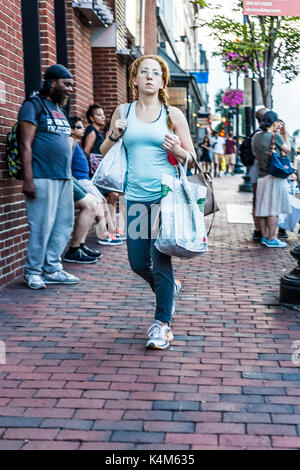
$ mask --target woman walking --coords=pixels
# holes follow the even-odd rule
[[[288,134],[286,133],[282,136],[276,132],[278,116],[274,111],[269,111],[264,114],[263,121],[260,127],[262,130],[255,135],[254,142],[254,150],[258,164],[259,175],[256,194],[256,205],[255,212],[260,224],[262,236],[261,243],[270,248],[283,248],[288,245],[275,237],[278,216],[281,214],[287,214],[291,212],[291,208],[288,196],[288,184],[286,180],[281,178],[277,178],[269,174],[271,155],[272,140],[274,136],[274,144],[275,150],[279,155],[282,151],[287,155],[291,149]]]
[[[152,55],[139,57],[131,66],[129,83],[133,96],[137,99],[131,105],[127,120],[120,119],[120,106],[115,110],[111,123],[110,132],[101,147],[101,152],[104,156],[124,132],[123,141],[127,151],[128,167],[125,195],[127,202],[127,224],[128,228],[127,239],[128,257],[132,270],[143,278],[149,284],[156,296],[155,322],[147,330],[148,338],[146,345],[147,349],[166,349],[174,338],[171,329],[171,322],[175,307],[175,297],[179,292],[181,288],[179,281],[175,281],[170,257],[158,251],[154,245],[155,240],[151,238],[151,208],[159,203],[161,198],[161,174],[177,175],[176,167],[171,165],[168,159],[168,153],[172,153],[176,160],[182,164],[189,158],[189,167],[193,166],[191,154],[196,158],[193,144],[186,119],[181,111],[174,107],[169,107],[167,89],[170,76],[167,64],[161,57]],[[143,213],[140,219],[140,232],[143,236],[136,237],[137,232],[132,233],[132,228],[137,217],[137,212]],[[145,226],[147,232],[145,237]]]

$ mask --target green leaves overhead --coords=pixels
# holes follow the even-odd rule
[[[273,70],[281,74],[286,81],[290,81],[300,73],[300,18],[288,17],[252,16],[243,21],[242,10],[242,2],[238,0],[236,4],[237,10],[241,13],[240,19],[230,18],[223,15],[216,15],[211,22],[206,22],[202,25],[210,26],[211,34],[218,42],[218,49],[214,54],[223,56],[227,52],[236,52],[243,56],[250,56],[249,66],[252,71],[260,77],[264,76],[265,68],[272,66]]]
[[[206,7],[207,5],[207,1],[205,0],[190,0],[190,3],[194,4],[199,5],[202,7]]]
[[[274,73],[278,73],[286,83],[292,80],[300,73],[300,18],[292,17],[257,16],[243,16],[242,0],[236,0],[231,17],[219,14],[215,15],[211,21],[202,21],[202,25],[210,28],[210,35],[216,39],[218,46],[214,54],[222,57],[227,71],[247,74],[251,70],[258,80],[261,87],[265,106],[270,107],[272,103],[271,93]],[[230,64],[230,57],[227,53],[234,53],[234,61]]]

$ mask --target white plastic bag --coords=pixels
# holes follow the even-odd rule
[[[125,148],[123,144],[122,138],[120,138],[105,155],[92,178],[92,182],[100,189],[106,192],[116,192],[123,193],[125,189],[127,168],[127,157]],[[129,103],[121,105],[120,114],[121,120],[128,116],[130,105]]]
[[[207,188],[203,186],[189,182],[186,175],[187,165],[187,160],[185,166],[178,164],[180,174],[180,178],[175,178],[169,175],[162,175],[162,182],[161,217],[161,223],[157,239],[155,243],[156,248],[163,253],[172,256],[189,259],[207,252],[207,238],[206,229],[204,221],[204,207]]]
[[[289,201],[291,206],[292,212],[289,214],[281,214],[278,218],[278,226],[283,229],[286,230],[293,232],[297,226],[297,225],[300,221],[300,199],[299,199],[294,196],[290,194],[289,195]]]

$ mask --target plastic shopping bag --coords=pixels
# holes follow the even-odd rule
[[[207,188],[203,186],[189,182],[186,175],[187,165],[187,160],[184,168],[179,164],[180,179],[167,175],[162,175],[162,182],[161,215],[161,223],[157,239],[155,243],[156,248],[163,253],[168,255],[186,259],[195,257],[204,253],[207,251],[207,238],[206,229],[204,221],[204,207]]]
[[[100,163],[92,178],[92,182],[100,189],[106,192],[116,192],[123,193],[125,189],[126,176],[127,170],[127,157],[125,148],[123,144],[122,138],[120,138],[107,153]],[[123,104],[121,107],[121,118],[123,119],[128,116],[130,104]]]
[[[289,201],[291,206],[292,212],[289,214],[281,214],[278,218],[278,226],[283,229],[286,230],[293,232],[297,226],[300,221],[300,199],[299,199],[294,196],[290,194],[289,195]]]

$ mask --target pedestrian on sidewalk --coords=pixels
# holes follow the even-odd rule
[[[283,248],[288,245],[275,237],[278,217],[281,214],[289,214],[291,211],[288,194],[288,184],[286,180],[281,178],[277,178],[269,174],[269,170],[271,157],[271,147],[273,135],[274,135],[274,141],[275,151],[280,154],[280,152],[289,153],[291,148],[287,132],[282,139],[280,134],[276,132],[276,128],[278,119],[278,115],[274,111],[269,111],[264,114],[261,130],[255,135],[254,144],[255,155],[257,159],[259,175],[256,194],[256,215],[259,219],[262,234],[261,243],[266,246],[272,248]]]
[[[253,164],[250,168],[249,172],[250,176],[250,180],[252,187],[253,199],[252,204],[253,202],[253,209],[252,213],[254,224],[253,241],[257,241],[260,242],[262,235],[260,228],[259,218],[257,217],[255,212],[256,200],[256,193],[258,177],[258,164],[257,160],[255,156],[254,142],[256,134],[261,131],[261,125],[263,121],[264,114],[269,110],[266,108],[260,108],[256,113],[256,118],[258,122],[259,126],[255,131],[251,139],[251,145],[252,155],[254,155],[254,160]]]
[[[64,271],[61,262],[61,255],[72,233],[74,216],[73,191],[71,168],[70,126],[63,110],[73,90],[74,80],[69,70],[58,64],[50,66],[45,72],[43,86],[39,94],[40,110],[30,101],[25,101],[20,110],[18,119],[20,135],[20,155],[22,159],[24,177],[23,188],[28,221],[30,230],[24,279],[27,286],[33,289],[45,288],[47,284],[76,284],[80,279]]]
[[[214,160],[214,176],[216,177],[220,177],[222,169],[221,166],[223,162],[225,155],[225,138],[220,135],[215,131],[213,131],[213,136],[211,140],[213,150]]]
[[[171,327],[172,315],[176,306],[174,299],[181,287],[181,283],[175,281],[170,257],[158,251],[154,245],[155,241],[151,236],[151,208],[159,204],[161,197],[161,174],[177,175],[176,168],[167,160],[170,152],[182,165],[189,157],[189,167],[193,166],[191,154],[196,158],[193,144],[187,122],[182,112],[175,107],[169,106],[167,90],[170,74],[166,62],[159,56],[151,55],[141,57],[135,60],[131,67],[129,84],[133,95],[137,100],[132,103],[127,120],[120,119],[120,107],[117,108],[112,118],[109,136],[101,146],[101,151],[104,156],[124,132],[123,141],[127,151],[128,162],[127,183],[125,190],[125,197],[127,201],[127,224],[128,228],[127,239],[128,256],[132,270],[144,279],[149,284],[156,296],[155,322],[148,329],[148,339],[146,345],[147,349],[166,349],[173,338]],[[137,212],[142,213],[140,220],[140,232],[134,231],[133,226],[137,217]]]
[[[200,144],[200,149],[202,150],[202,154],[200,158],[200,162],[202,163],[202,168],[205,173],[211,173],[212,167],[211,147],[210,140],[208,135],[206,135],[203,140]]]
[[[233,132],[230,131],[226,139],[225,144],[225,148],[226,168],[226,174],[230,174],[230,169],[232,175],[234,174],[234,170],[236,161],[236,142],[233,136]]]
[[[286,224],[289,227],[289,231],[295,224],[295,227],[290,231],[293,231],[299,221],[296,219],[300,217],[299,216],[298,201],[295,201],[297,206],[298,207],[294,207],[291,203],[292,209],[292,215],[283,214],[279,217],[278,222],[278,238],[283,239],[288,239],[287,229],[283,228],[285,224],[284,222],[294,222]],[[297,177],[293,172],[287,179],[289,186],[289,192],[290,196],[294,196],[298,189]],[[288,157],[292,165],[296,168],[296,152],[293,144],[293,140],[290,136],[289,138],[291,145],[291,150]],[[286,133],[288,134],[284,121],[279,120],[277,124],[277,131],[283,138]]]

